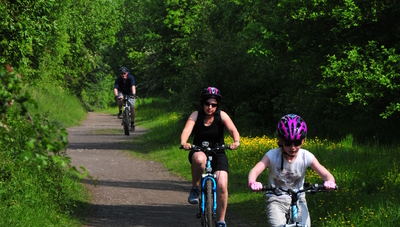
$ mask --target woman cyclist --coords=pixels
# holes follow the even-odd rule
[[[188,150],[191,148],[191,144],[187,142],[192,130],[194,133],[194,137],[193,144],[197,146],[201,146],[203,141],[208,141],[210,144],[210,148],[217,145],[224,145],[224,126],[234,139],[234,143],[230,144],[230,149],[236,149],[240,144],[240,136],[238,131],[228,114],[220,109],[220,103],[222,98],[221,93],[216,87],[208,87],[201,91],[200,98],[201,108],[190,115],[182,132],[181,137],[181,144],[184,149]],[[218,222],[217,227],[226,227],[225,219],[228,197],[228,160],[225,151],[217,154],[212,154],[213,158],[211,163],[213,171],[217,179],[217,204]],[[205,169],[207,158],[204,152],[195,152],[191,151],[189,154],[189,162],[191,163],[192,183],[192,188],[187,201],[192,204],[197,204],[199,201],[199,187],[201,176]]]

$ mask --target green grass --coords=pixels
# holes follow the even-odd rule
[[[332,193],[321,193],[314,195],[307,195],[308,205],[313,226],[392,226],[400,219],[400,198],[397,194],[400,188],[400,174],[397,159],[399,147],[396,145],[354,144],[351,134],[338,143],[317,138],[308,138],[303,148],[310,150],[327,169],[335,176],[339,189]],[[180,115],[172,111],[165,100],[154,99],[137,106],[137,122],[143,127],[147,128],[149,132],[140,137],[134,139],[134,143],[138,144],[139,149],[132,152],[134,156],[161,162],[171,171],[190,180],[190,167],[187,157],[187,152],[178,149],[180,142],[180,134],[186,120]],[[259,226],[266,226],[265,199],[261,193],[251,193],[247,186],[247,176],[250,170],[269,149],[276,147],[277,142],[275,138],[266,136],[260,137],[249,137],[241,134],[241,147],[237,150],[228,152],[230,166],[229,185],[229,199],[228,212],[234,212],[247,220],[252,220]],[[319,177],[310,168],[307,172],[306,180],[312,183],[322,183]],[[266,170],[258,179],[263,182],[268,182]],[[231,138],[227,135],[226,142],[230,142]],[[241,127],[237,125],[240,133]],[[113,108],[112,113],[117,112]]]
[[[19,160],[15,160],[11,163],[3,152],[0,159],[0,164],[7,175],[2,174],[0,194],[0,226],[30,226],[34,227],[49,226],[82,226],[82,220],[78,214],[82,213],[84,206],[90,199],[89,192],[77,180],[67,173],[63,171],[55,171],[49,167],[38,169],[20,162]]]
[[[36,87],[30,88],[29,92],[32,98],[37,104],[37,109],[33,105],[27,110],[33,115],[40,113],[41,114],[46,114],[49,120],[52,124],[57,125],[63,127],[68,127],[77,125],[85,119],[87,112],[83,109],[81,104],[79,100],[75,97],[65,92],[62,88],[51,85],[46,86],[42,85],[41,87]]]
[[[82,226],[83,220],[81,214],[90,199],[90,194],[79,181],[68,171],[59,167],[52,158],[65,156],[61,153],[58,157],[48,150],[54,148],[62,137],[56,133],[59,127],[63,127],[77,125],[86,117],[86,113],[80,104],[79,100],[67,94],[60,88],[49,86],[45,88],[30,88],[29,92],[38,107],[31,106],[27,108],[33,120],[27,120],[26,116],[18,114],[19,109],[16,105],[8,109],[6,114],[7,120],[7,128],[0,127],[1,138],[0,167],[0,226],[28,226],[32,227],[53,226]],[[57,126],[55,131],[51,131],[52,126]]]

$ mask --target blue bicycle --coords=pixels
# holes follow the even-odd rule
[[[217,198],[217,180],[216,175],[212,173],[212,169],[211,164],[212,158],[211,154],[221,152],[226,149],[230,149],[229,147],[225,147],[225,145],[219,146],[218,145],[213,148],[209,148],[209,142],[203,141],[202,146],[198,146],[192,145],[191,151],[192,150],[196,152],[201,151],[205,152],[207,159],[206,167],[204,175],[202,173],[201,182],[199,203],[199,207],[200,211],[197,215],[197,218],[201,218],[201,225],[205,227],[211,227],[215,226],[216,221],[213,219],[216,217],[217,203],[216,196]],[[181,145],[179,149],[184,149]]]
[[[277,196],[281,196],[283,191],[284,192],[288,194],[291,198],[291,203],[286,214],[285,215],[286,219],[286,223],[283,227],[308,227],[308,225],[302,224],[300,224],[301,220],[301,216],[299,216],[298,208],[297,201],[298,203],[298,198],[301,193],[309,193],[314,194],[320,192],[328,192],[330,191],[326,189],[324,185],[315,184],[311,184],[307,182],[304,185],[303,189],[299,190],[286,189],[282,187],[273,187],[270,185],[264,185],[262,191],[266,191],[266,194],[273,194]],[[333,190],[337,190],[337,187]]]

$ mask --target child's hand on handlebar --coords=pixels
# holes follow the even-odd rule
[[[329,190],[333,190],[336,189],[336,183],[331,181],[325,181],[324,183],[324,187]]]
[[[262,183],[253,181],[249,181],[249,182],[248,186],[250,187],[252,191],[260,191],[264,188],[263,187]]]

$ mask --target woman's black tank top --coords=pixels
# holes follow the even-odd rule
[[[224,144],[224,127],[220,114],[220,109],[218,108],[214,114],[214,119],[211,125],[209,126],[205,126],[204,123],[205,114],[203,110],[199,110],[197,120],[196,120],[193,132],[194,132],[194,139],[193,144],[199,146],[201,146],[203,141],[207,141],[210,143],[209,147],[214,147],[217,143],[219,146]]]

